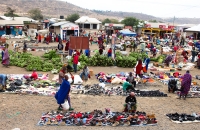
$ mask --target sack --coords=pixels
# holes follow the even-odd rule
[[[69,104],[67,100],[62,104],[61,104],[63,108],[63,110],[68,110],[69,108]]]
[[[22,81],[18,79],[17,79],[14,84],[17,86],[21,86],[22,85]]]

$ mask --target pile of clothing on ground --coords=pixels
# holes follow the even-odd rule
[[[175,89],[174,87],[173,93],[174,92],[179,95],[180,94],[181,84],[182,79],[181,78],[181,74],[178,72],[173,72],[175,73],[169,72],[160,72],[156,73],[150,72],[151,73],[151,77],[154,77],[155,79],[159,79],[159,81],[165,85],[168,85],[169,88],[169,86],[174,79],[177,82],[174,85]],[[187,97],[192,98],[200,98],[200,88],[197,84],[196,82],[192,81],[191,85],[190,90],[187,95]],[[197,75],[194,77],[197,79],[199,79],[199,76]],[[168,90],[169,92],[171,91],[169,90]]]
[[[54,96],[58,88],[59,84],[55,82],[50,82],[52,81],[48,80],[48,75],[44,74],[39,74],[39,80],[32,80],[29,78],[27,78],[31,76],[30,75],[18,74],[10,74],[12,75],[8,75],[7,89],[6,89],[5,93],[11,93],[24,94],[28,94],[43,95]]]
[[[110,109],[106,109],[104,113],[100,110],[95,110],[91,112],[87,112],[81,113],[83,112],[67,112],[65,113],[61,111],[62,112],[53,112],[55,111],[45,113],[43,114],[38,123],[38,125],[43,126],[47,125],[54,126],[56,125],[61,126],[140,126],[155,125],[157,124],[157,120],[155,116],[155,114],[147,114],[144,112],[140,112],[138,111],[134,113],[115,112],[111,112]]]
[[[105,84],[109,83],[114,84],[123,84],[126,80],[129,75],[129,73],[127,72],[122,72],[115,74],[107,74],[103,72],[101,72],[95,75],[97,79],[98,79],[100,83],[105,83]],[[135,77],[136,83],[137,85],[138,83],[137,81],[141,79],[141,78],[143,79],[150,79],[149,75],[147,74],[143,74],[143,75],[139,77],[140,76]],[[132,71],[133,75],[135,75],[134,71],[133,73]],[[151,80],[147,80],[149,81]]]
[[[200,122],[200,114],[194,113],[191,114],[191,115],[183,113],[182,114],[174,113],[170,113],[165,115],[173,122],[176,123],[189,123]]]

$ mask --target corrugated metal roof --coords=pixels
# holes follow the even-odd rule
[[[82,17],[75,21],[75,23],[89,23],[98,24],[103,23],[95,18],[90,18],[87,16],[82,16]]]
[[[20,25],[20,26],[24,25],[23,21],[15,20],[0,20],[0,25],[6,26],[4,25],[11,25],[9,26],[14,25]]]
[[[51,25],[52,26],[61,26],[61,25],[69,23],[69,21],[64,21],[62,22],[58,22]]]

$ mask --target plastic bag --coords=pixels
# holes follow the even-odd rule
[[[61,104],[63,108],[63,110],[68,110],[69,108],[69,104],[67,100],[66,99],[65,103]]]
[[[82,84],[83,82],[83,81],[79,75],[74,75],[74,84]]]

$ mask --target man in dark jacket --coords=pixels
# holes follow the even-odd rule
[[[58,45],[58,49],[59,51],[63,51],[63,45],[61,40]]]
[[[135,112],[137,108],[137,104],[136,106],[137,102],[136,97],[135,98],[135,93],[133,92],[132,91],[128,97],[127,96],[125,102],[126,102],[125,106],[125,110],[123,111],[128,112]]]

